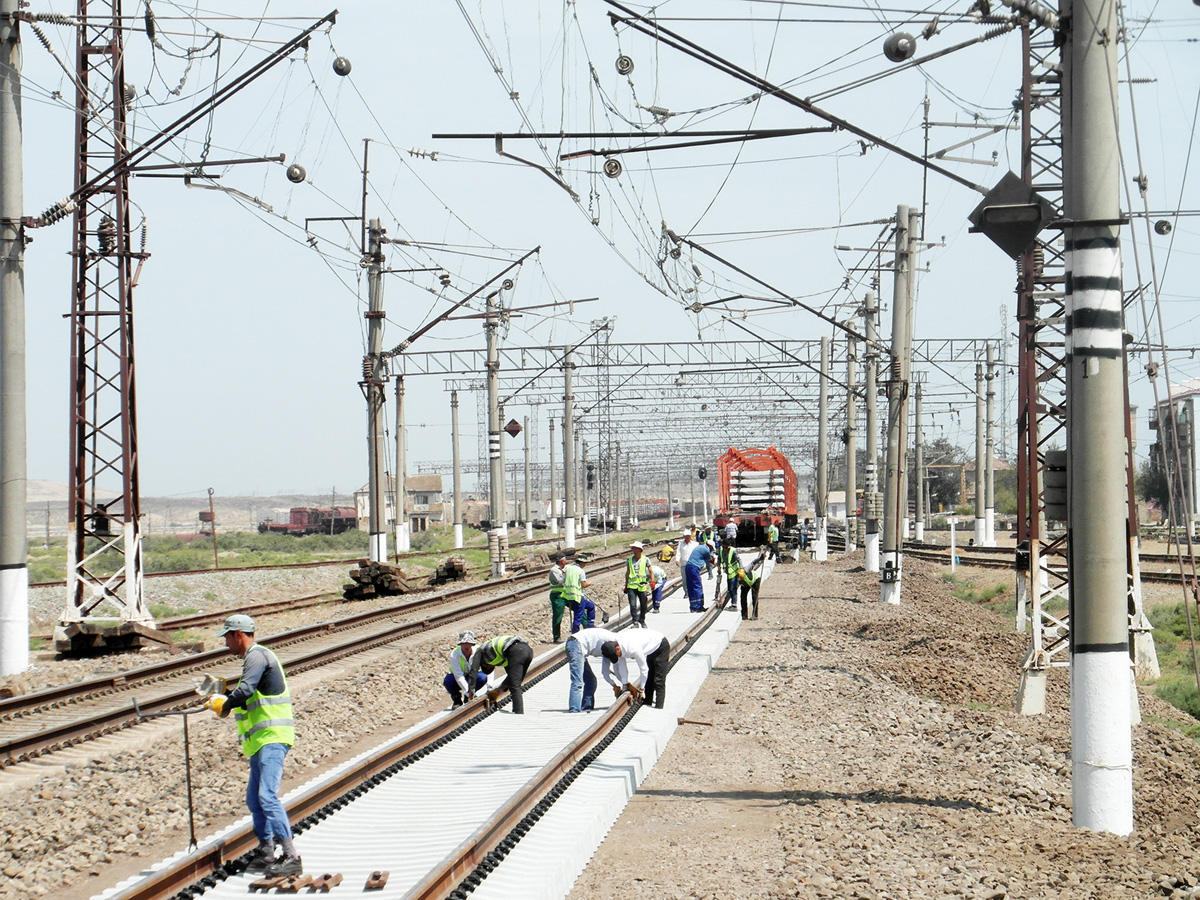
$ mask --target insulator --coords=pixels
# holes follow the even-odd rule
[[[144,253],[148,244],[148,224],[143,220],[140,231],[140,251]]]
[[[515,287],[514,283],[512,279],[507,279],[506,277],[503,281],[501,286],[503,290],[510,291]]]
[[[289,181],[293,183],[301,183],[305,181],[306,175],[306,169],[298,164],[292,164],[286,168],[286,176]]]
[[[603,171],[606,176],[610,178],[615,178],[619,177],[622,171],[622,167],[621,163],[618,159],[610,157],[606,159],[603,164]]]
[[[1165,219],[1160,219],[1154,223],[1154,230],[1159,236],[1164,236],[1168,234],[1172,231],[1172,225],[1170,221]]]
[[[349,59],[339,55],[333,62],[332,66],[334,73],[339,76],[344,77],[350,74],[352,67]]]
[[[35,227],[45,227],[51,225],[60,220],[75,210],[76,206],[75,202],[68,198],[64,198],[49,208],[34,220]]]
[[[625,76],[630,74],[634,69],[634,60],[626,54],[622,54],[617,57],[615,64],[618,74]]]
[[[887,59],[893,62],[902,62],[914,56],[916,46],[914,37],[904,32],[895,32],[885,40],[883,49]]]
[[[103,255],[108,255],[112,253],[115,247],[116,239],[116,226],[114,220],[104,215],[97,230],[97,234],[99,245],[99,252]]]
[[[363,373],[363,380],[368,382],[372,380],[374,372],[373,358],[369,355],[363,357],[362,369]]]

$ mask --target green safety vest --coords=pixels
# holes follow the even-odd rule
[[[582,599],[582,591],[583,569],[576,564],[572,563],[567,565],[563,571],[564,575],[564,582],[560,589],[560,595],[569,604],[576,604]]]
[[[563,573],[566,569],[560,570],[556,564],[551,569],[548,576],[548,580],[550,585],[550,597],[552,600],[561,599],[562,594],[564,587],[564,583],[557,583],[554,581],[556,572],[565,579]]]
[[[627,585],[628,589],[644,591],[649,588],[649,566],[648,561],[644,555],[636,561],[632,556],[627,561]]]
[[[486,650],[482,660],[492,667],[506,667],[506,658],[504,657],[502,649],[505,643],[513,637],[512,635],[503,635],[491,639],[484,644]]]
[[[728,576],[734,577],[740,565],[739,557],[735,548],[727,545],[723,545],[721,551],[723,567]]]
[[[248,697],[244,707],[235,710],[234,715],[243,755],[251,758],[265,745],[275,743],[293,745],[295,741],[293,710],[287,686],[286,675],[276,655],[269,648],[256,644],[250,649],[260,649],[267,653],[278,666],[284,681],[283,694],[267,696],[257,690]]]
[[[743,583],[752,586],[760,580],[761,576],[761,570],[756,570],[746,569],[740,579]]]
[[[768,540],[773,542],[778,540],[779,532],[777,527],[773,524],[768,527]]]

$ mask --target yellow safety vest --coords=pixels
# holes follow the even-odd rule
[[[627,588],[634,590],[647,590],[649,585],[649,570],[647,558],[643,555],[640,559],[635,560],[632,556],[627,561]]]
[[[491,658],[489,658],[487,653],[484,654],[484,661],[489,665],[493,667],[499,666],[506,667],[506,660],[503,654],[502,646],[514,636],[509,635],[505,635],[496,637],[488,641],[485,646],[490,650]]]
[[[293,745],[295,741],[293,710],[287,686],[286,674],[273,651],[260,645],[253,645],[268,654],[278,667],[284,681],[283,693],[276,695],[265,695],[257,690],[247,698],[245,706],[234,711],[234,715],[243,755],[251,758],[265,745],[273,743]]]

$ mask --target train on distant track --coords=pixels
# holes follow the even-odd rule
[[[797,481],[795,473],[786,456],[774,447],[736,449],[731,447],[718,459],[718,511],[713,518],[714,525],[720,528],[732,521],[738,526],[739,544],[763,543],[768,525],[775,524],[783,531],[796,525],[798,514]]]
[[[270,521],[259,522],[258,533],[286,534],[300,536],[314,534],[339,534],[357,528],[357,515],[354,507],[315,508],[311,507],[294,507],[290,509],[289,521],[278,523]]]

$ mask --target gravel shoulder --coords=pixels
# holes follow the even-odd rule
[[[742,625],[687,714],[713,726],[681,725],[663,755],[576,883],[571,898],[606,896],[673,898],[1113,898],[1187,896],[1200,871],[1196,817],[1200,771],[1200,749],[1176,729],[1188,719],[1144,690],[1141,694],[1142,723],[1135,731],[1135,832],[1126,838],[1077,830],[1071,825],[1070,734],[1066,670],[1051,673],[1046,715],[1025,718],[1012,711],[1026,637],[1011,633],[1010,623],[984,607],[952,599],[938,567],[907,560],[902,606],[880,605],[876,578],[842,561],[780,566],[763,588],[761,618]]]

